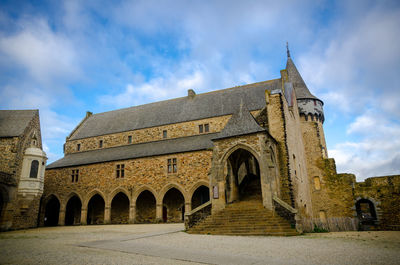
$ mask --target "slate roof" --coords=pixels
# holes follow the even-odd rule
[[[243,135],[260,132],[264,132],[266,130],[260,127],[254,118],[248,110],[242,105],[240,105],[227,123],[223,130],[219,133],[217,135],[213,140],[232,137],[236,136]]]
[[[211,139],[215,137],[216,133],[206,134],[158,141],[114,147],[94,150],[69,154],[47,166],[46,169],[51,169],[63,167],[67,167],[113,161],[137,158],[153,156],[170,154],[184,152],[203,150],[214,147]]]
[[[291,58],[292,57],[288,57],[286,68],[289,77],[289,81],[293,83],[293,86],[295,90],[296,98],[299,99],[316,99],[322,101],[313,95],[312,95],[301,76]]]
[[[25,129],[29,124],[29,123],[38,112],[38,110],[0,110],[0,137],[12,137],[19,136],[23,133]]]
[[[240,104],[242,102],[245,107],[251,111],[263,108],[265,105],[265,89],[272,90],[281,89],[281,79],[267,81],[200,94],[158,102],[96,114],[89,117],[81,124],[71,136],[69,140],[75,140],[90,137],[126,131],[182,122],[232,114]]]

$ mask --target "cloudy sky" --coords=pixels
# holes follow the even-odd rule
[[[400,1],[254,1],[250,0],[208,1],[154,1],[150,0],[136,1],[32,1],[2,0],[0,4],[0,109],[39,109],[45,150],[51,162],[62,157],[62,146],[66,137],[85,115],[86,111],[97,113],[186,95],[188,89],[193,89],[198,93],[277,78],[286,63],[285,42],[289,42],[292,57],[312,93],[325,102],[325,130],[329,155],[336,159],[338,171],[356,173],[358,181],[375,175],[400,174]]]

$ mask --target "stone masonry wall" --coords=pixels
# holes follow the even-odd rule
[[[354,197],[355,198],[354,203],[359,199],[370,199],[375,205],[378,216],[379,228],[387,230],[400,230],[400,175],[390,176],[374,177],[366,179],[365,181],[356,183]]]
[[[167,139],[189,136],[198,135],[199,133],[199,125],[209,123],[209,133],[213,133],[221,131],[225,126],[232,115],[223,116],[174,124],[173,124],[136,130],[118,133],[87,138],[83,139],[67,141],[65,145],[65,154],[73,153],[77,152],[77,144],[81,144],[80,151],[85,151],[99,149],[99,141],[103,139],[103,148],[126,145],[128,144],[128,136],[132,136],[132,144],[148,142],[152,141],[163,140],[163,131],[167,129]]]

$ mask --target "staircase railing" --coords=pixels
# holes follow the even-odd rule
[[[289,221],[291,225],[297,229],[299,229],[299,227],[297,225],[297,213],[298,211],[282,200],[275,195],[273,196],[273,200],[275,211],[278,215],[285,219]]]
[[[209,201],[199,206],[191,211],[187,213],[185,213],[185,228],[186,230],[190,228],[200,221],[207,217],[207,216],[211,215],[211,201]]]

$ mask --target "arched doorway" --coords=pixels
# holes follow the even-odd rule
[[[78,196],[75,195],[69,199],[66,207],[65,220],[65,225],[73,225],[80,224],[81,218],[81,208],[82,206],[81,201],[78,197]]]
[[[114,224],[127,224],[129,221],[129,198],[122,192],[120,192],[116,195],[115,195],[111,203],[111,223]]]
[[[262,200],[261,184],[260,179],[260,170],[258,161],[252,153],[244,149],[240,148],[235,151],[228,157],[227,162],[227,171],[228,169],[226,180],[226,199],[227,203],[231,203],[235,201],[242,200],[249,200],[253,199]]]
[[[44,226],[57,226],[59,221],[60,202],[59,201],[53,194],[48,200],[45,209],[44,222]]]
[[[136,222],[139,223],[154,223],[156,220],[156,199],[152,192],[151,192],[147,190],[143,190],[137,198],[136,203]]]
[[[164,222],[175,223],[183,222],[184,218],[185,206],[185,202],[184,197],[181,192],[177,189],[176,188],[172,188],[166,192],[163,199],[163,205],[166,209],[166,213],[165,214],[163,209],[163,220]]]
[[[210,198],[209,188],[203,185],[196,189],[192,196],[191,203],[191,208],[194,209],[207,202],[211,199]]]
[[[374,225],[377,220],[377,217],[375,207],[372,201],[371,201],[367,199],[361,199],[356,202],[356,210],[358,218],[360,221],[361,225]]]
[[[88,225],[99,224],[103,224],[104,222],[104,217],[105,203],[103,198],[99,194],[95,194],[90,200],[88,204],[87,223]]]

